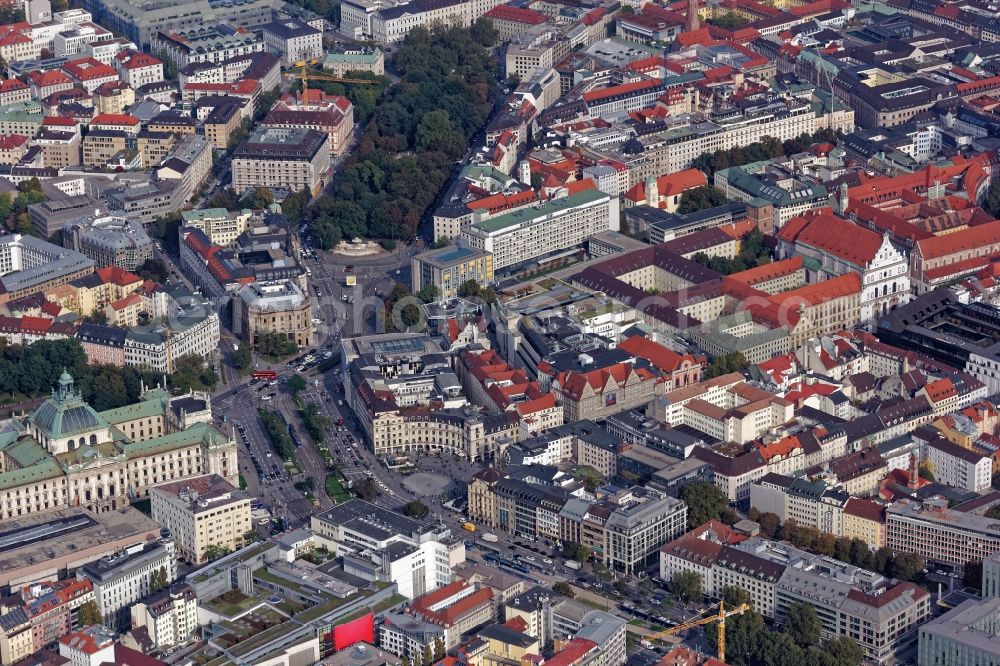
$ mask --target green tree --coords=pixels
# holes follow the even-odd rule
[[[269,188],[261,186],[257,188],[254,192],[251,198],[250,202],[252,210],[260,210],[265,209],[273,203],[274,203],[274,197],[272,192]]]
[[[436,110],[429,112],[422,117],[416,129],[416,149],[421,152],[442,152],[448,154],[459,154],[465,150],[465,140],[452,120],[448,112],[444,110]]]
[[[203,559],[207,561],[213,561],[230,554],[231,550],[227,547],[222,546],[215,544],[210,544],[203,550]]]
[[[707,24],[728,30],[734,30],[746,26],[749,22],[734,12],[730,12],[714,18],[710,18],[706,20]]]
[[[429,508],[423,503],[417,500],[413,500],[404,505],[403,513],[408,516],[414,517],[419,519],[425,517],[429,512]]]
[[[553,585],[553,589],[556,593],[569,598],[574,598],[575,594],[570,584],[564,581],[559,581]]]
[[[704,210],[722,205],[726,203],[727,199],[723,191],[711,185],[703,186],[684,191],[681,196],[677,212],[683,214]]]
[[[824,652],[829,655],[834,666],[860,666],[864,658],[864,653],[860,646],[849,636],[839,636],[826,642],[823,647]]]
[[[904,581],[911,581],[915,580],[922,575],[924,564],[923,558],[916,554],[912,553],[901,553],[894,558],[890,566],[891,576]]]
[[[933,463],[929,460],[923,460],[918,467],[918,476],[923,479],[933,482],[936,480]]]
[[[369,501],[375,499],[379,494],[377,486],[371,478],[364,478],[354,483],[353,490],[360,498]]]
[[[734,586],[728,586],[723,589],[722,597],[728,607],[736,607],[743,604],[746,604],[752,607],[752,599],[748,591],[742,588]]]
[[[150,578],[150,582],[149,586],[150,590],[150,594],[154,594],[166,588],[168,584],[168,577],[167,572],[164,566],[162,566],[158,569],[153,571]]]
[[[684,571],[674,574],[668,584],[668,588],[671,593],[686,602],[700,598],[702,594],[702,580],[700,575],[692,571]]]
[[[474,22],[470,29],[470,35],[477,43],[484,47],[489,48],[495,45],[499,38],[499,32],[495,27],[492,20],[488,18],[482,17]]]
[[[761,514],[759,522],[761,529],[761,533],[768,538],[774,538],[778,535],[780,527],[780,520],[778,516],[772,513],[769,512]]]
[[[0,195],[0,219],[7,220],[13,212],[13,200],[12,195],[8,192],[2,192]]]
[[[306,404],[299,412],[306,430],[315,443],[322,444],[325,440],[325,433],[331,422],[330,418],[322,413],[320,406],[311,402]]]
[[[798,666],[804,662],[803,651],[795,642],[791,636],[785,633],[765,633],[759,637],[757,645],[757,653],[753,656],[764,666]]]
[[[437,301],[439,297],[439,290],[434,284],[428,284],[421,288],[420,291],[415,295],[425,303],[431,303]]]
[[[252,367],[252,353],[248,344],[241,344],[234,352],[232,356],[232,360],[235,367],[240,370],[246,370]]]
[[[176,359],[174,363],[174,372],[168,377],[171,384],[177,392],[186,392],[190,390],[208,390],[214,387],[218,381],[218,377],[213,368],[200,356],[189,354]]]
[[[766,632],[762,616],[755,612],[750,611],[727,619],[725,625],[726,651],[726,663],[735,666],[744,666],[750,663],[752,657],[757,654],[760,638]],[[717,653],[718,647],[718,630],[717,623],[711,623],[705,627],[705,635],[712,651]]]
[[[258,336],[258,349],[262,355],[274,357],[283,357],[298,353],[298,345],[285,334],[274,332],[270,332],[262,335]]]
[[[128,403],[128,395],[123,374],[112,369],[112,366],[101,366],[93,376],[91,380],[93,389],[93,394],[89,402],[95,410],[102,411],[123,405]]]
[[[813,605],[806,603],[794,603],[788,610],[783,629],[799,646],[808,647],[819,643],[822,625]]]
[[[446,654],[445,646],[443,642],[440,638],[436,638],[434,642],[434,659],[439,660],[444,658]]]
[[[146,280],[151,280],[158,283],[164,284],[169,274],[168,270],[165,264],[161,259],[151,258],[141,264],[136,271],[137,275]]]
[[[404,305],[400,312],[400,318],[404,326],[408,328],[415,326],[420,322],[420,310],[416,304],[410,303]]]
[[[77,623],[80,628],[103,624],[103,619],[97,604],[93,599],[82,604],[77,610]]]
[[[287,384],[288,389],[295,395],[307,388],[307,382],[299,373],[294,374],[288,379]]]
[[[715,357],[702,374],[704,380],[735,372],[741,372],[749,366],[749,364],[741,352],[732,352],[724,355]]]
[[[423,649],[422,659],[424,666],[431,664],[433,660],[433,655],[431,645],[425,645]]]
[[[711,483],[703,482],[695,482],[684,485],[680,497],[688,507],[687,515],[689,528],[693,529],[711,520],[719,520],[724,512],[729,509],[728,498],[723,490]]]
[[[988,190],[987,195],[982,206],[989,214],[995,218],[1000,217],[1000,179],[994,181]]]

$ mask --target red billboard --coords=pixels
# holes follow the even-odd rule
[[[365,642],[374,645],[374,613],[370,612],[363,616],[347,623],[335,626],[334,631],[334,650],[339,651],[360,642]]]

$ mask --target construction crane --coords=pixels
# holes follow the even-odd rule
[[[704,617],[688,621],[652,634],[647,635],[642,639],[650,642],[667,636],[676,634],[688,629],[718,621],[717,629],[718,659],[725,664],[725,621],[727,617],[741,614],[749,609],[749,605],[744,603],[730,610],[725,610],[725,601],[720,601],[717,613]]]
[[[366,84],[375,84],[379,81],[364,79],[356,79],[340,77],[309,71],[308,63],[300,62],[295,65],[301,71],[297,73],[290,71],[283,74],[287,77],[301,79],[304,99],[308,88],[308,79],[345,83]]]

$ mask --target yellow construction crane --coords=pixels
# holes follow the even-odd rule
[[[284,74],[287,77],[300,79],[302,82],[303,98],[308,88],[308,79],[345,83],[366,84],[375,84],[379,82],[366,79],[355,79],[340,77],[309,71],[308,64],[301,61],[294,66],[300,70],[300,72],[289,71]]]
[[[643,640],[652,641],[676,634],[687,629],[717,621],[718,649],[718,660],[725,663],[725,621],[727,617],[741,614],[749,609],[748,604],[742,604],[731,610],[726,611],[724,601],[720,601],[718,612],[712,615],[688,621],[644,637]]]

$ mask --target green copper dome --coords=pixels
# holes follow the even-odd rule
[[[74,386],[74,379],[64,370],[58,381],[58,387],[51,395],[28,419],[50,438],[55,439],[109,427],[108,423],[84,401]]]

